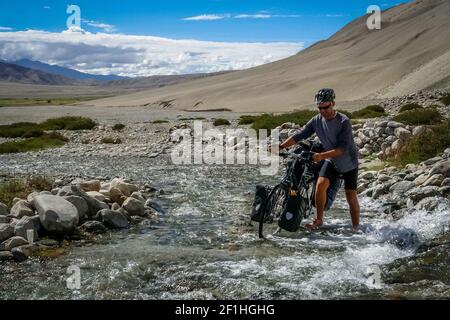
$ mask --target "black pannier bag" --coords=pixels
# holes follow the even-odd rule
[[[265,201],[266,201],[271,190],[272,189],[268,186],[257,185],[256,188],[255,197],[252,205],[251,214],[251,220],[257,222],[259,222],[261,217],[262,211]]]
[[[299,228],[302,218],[300,214],[299,209],[301,205],[302,200],[302,196],[297,192],[293,192],[288,195],[288,200],[285,208],[278,222],[279,227],[287,231],[292,232],[296,232]]]

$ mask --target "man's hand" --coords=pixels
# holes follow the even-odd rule
[[[322,154],[318,153],[315,153],[312,158],[314,162],[318,163],[322,161],[323,160],[325,159],[323,158]]]

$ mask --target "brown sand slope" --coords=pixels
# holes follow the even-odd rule
[[[428,87],[449,77],[450,27],[450,0],[417,0],[385,11],[382,15],[382,30],[369,31],[366,26],[367,17],[362,17],[350,23],[328,40],[320,42],[292,57],[269,64],[246,70],[200,80],[196,80],[174,86],[89,102],[88,105],[103,106],[157,105],[164,101],[172,101],[167,105],[182,109],[208,109],[227,108],[236,111],[273,112],[291,110],[310,103],[316,90],[322,87],[332,87],[337,90],[338,100],[342,101],[404,94]]]

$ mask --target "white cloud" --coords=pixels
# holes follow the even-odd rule
[[[104,32],[111,33],[117,31],[115,26],[113,25],[108,24],[95,21],[82,19],[82,23],[83,22],[92,27],[98,28],[103,30]]]
[[[267,14],[240,14],[235,16],[234,17],[234,18],[239,19],[244,19],[248,18],[255,19],[267,19],[272,17],[271,15]]]
[[[13,30],[13,28],[0,26],[0,31],[9,31]]]
[[[184,18],[181,20],[194,21],[208,21],[226,19],[259,19],[282,18],[297,18],[302,16],[300,15],[279,15],[271,14],[267,11],[261,11],[257,14],[236,14],[234,15],[229,13],[223,14],[204,14],[197,16],[190,17]]]
[[[182,20],[193,21],[207,21],[218,20],[223,19],[227,17],[227,15],[206,14],[202,15],[185,18]]]
[[[11,60],[16,60],[24,58],[60,65],[95,74],[117,74],[125,76],[143,76],[173,74],[181,74],[244,69],[275,61],[295,54],[303,48],[305,44],[288,42],[268,43],[217,42],[192,40],[177,40],[159,37],[98,33],[91,33],[78,28],[58,33],[32,30],[0,33],[0,59]]]

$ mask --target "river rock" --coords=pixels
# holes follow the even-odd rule
[[[435,157],[428,159],[422,162],[423,165],[428,166],[435,164],[440,161],[442,161],[442,158],[440,157]]]
[[[9,214],[8,209],[8,207],[4,204],[0,202],[0,216],[4,216]]]
[[[133,192],[130,197],[134,198],[142,202],[145,202],[145,199],[141,193],[142,192]]]
[[[127,217],[120,212],[107,209],[103,210],[102,209],[99,213],[104,224],[109,227],[112,228],[126,228],[130,225],[129,224]]]
[[[162,208],[162,206],[156,202],[151,200],[152,199],[148,199],[145,204],[144,207],[146,208],[150,208],[154,210],[159,213],[164,214],[167,212]]]
[[[0,251],[10,251],[14,248],[20,246],[29,244],[28,243],[28,241],[24,238],[19,236],[15,236],[5,241],[0,244]]]
[[[34,240],[37,240],[38,238],[39,231],[41,227],[40,219],[38,215],[33,217],[22,217],[22,219],[15,225],[14,230],[14,234],[17,236],[23,237],[23,238],[27,239],[27,230],[33,230],[34,232]]]
[[[429,186],[425,187],[418,187],[414,188],[406,193],[406,195],[414,201],[417,202],[425,198],[432,197],[440,195],[439,188],[435,186]]]
[[[138,191],[138,187],[129,183],[126,182],[121,179],[117,178],[114,178],[110,183],[110,187],[119,189],[122,193],[124,195],[128,197],[133,193],[133,192]]]
[[[415,187],[415,183],[410,181],[401,181],[392,185],[389,189],[390,192],[394,194],[392,195],[402,195]]]
[[[143,216],[144,214],[144,203],[134,198],[130,197],[123,203],[122,208],[123,208],[128,212],[130,216]]]
[[[0,224],[0,243],[14,236],[14,228],[9,224]]]
[[[441,174],[436,174],[431,176],[423,183],[422,187],[423,186],[441,186],[442,183],[444,179],[444,176]]]
[[[102,194],[100,192],[94,191],[89,191],[87,192],[86,192],[90,197],[95,199],[101,202],[105,202],[106,201],[106,197]]]
[[[118,203],[120,205],[122,205],[125,201],[128,198],[117,188],[113,187],[109,190],[109,194],[111,201]]]
[[[14,258],[13,254],[9,251],[0,251],[0,262],[13,260]]]
[[[34,204],[39,215],[42,226],[48,231],[59,235],[64,234],[71,234],[76,226],[78,225],[79,220],[79,216],[77,208],[73,204],[61,197],[50,195],[40,195],[35,198]]]
[[[98,221],[86,221],[80,228],[85,231],[91,233],[98,234],[106,232],[107,229],[106,229],[105,225]]]
[[[377,172],[375,171],[365,171],[367,172],[362,172],[359,178],[361,179],[370,180],[374,179],[377,174]]]
[[[37,252],[41,249],[41,247],[35,244],[31,245],[26,245],[20,246],[12,249],[11,252],[16,260],[20,262],[22,262],[26,260],[32,255]]]
[[[34,212],[32,206],[25,200],[19,200],[11,209],[10,215],[14,216],[14,217],[19,219],[25,216],[33,216]]]
[[[0,224],[9,224],[11,222],[11,218],[9,217],[0,215]]]
[[[419,201],[415,207],[418,210],[434,211],[438,208],[439,204],[448,204],[448,200],[444,198],[440,197],[428,197]]]
[[[111,209],[111,210],[116,211],[120,209],[122,207],[117,203],[116,202],[112,204]]]
[[[79,217],[81,221],[86,220],[88,217],[89,208],[88,205],[85,200],[81,197],[71,195],[73,196],[65,196],[64,199],[71,203],[76,207],[79,214]]]
[[[442,181],[441,186],[442,187],[450,186],[450,178],[446,178]]]
[[[428,176],[427,174],[422,174],[420,175],[416,178],[414,180],[415,185],[418,186],[422,185],[426,180],[427,182]]]
[[[429,174],[431,176],[437,174],[441,174],[446,178],[450,177],[450,159],[446,159],[446,160],[436,163],[432,168]]]
[[[84,180],[79,183],[79,184],[82,190],[84,190],[85,192],[96,191],[94,192],[99,192],[101,188],[101,182],[98,180],[94,180],[86,181]]]

